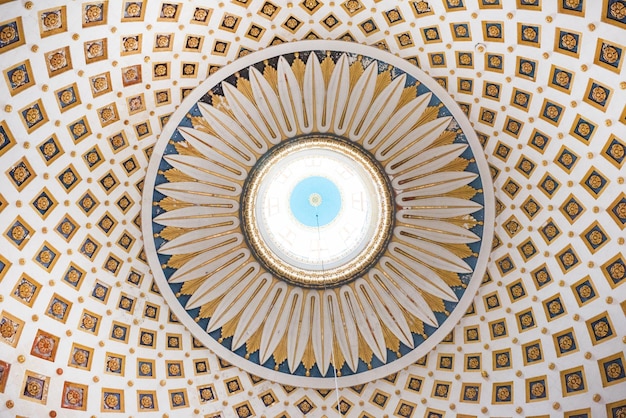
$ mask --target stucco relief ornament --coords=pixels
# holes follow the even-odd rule
[[[494,205],[489,171],[478,140],[461,110],[437,83],[408,62],[375,48],[340,42],[306,41],[282,45],[247,55],[213,74],[186,98],[155,145],[147,174],[143,204],[143,223],[146,251],[159,288],[173,311],[195,337],[222,358],[256,375],[285,384],[322,388],[360,384],[396,372],[421,358],[449,333],[468,308],[484,274],[493,234]]]

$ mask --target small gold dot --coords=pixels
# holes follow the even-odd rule
[[[556,402],[553,405],[553,409],[557,410],[560,409],[560,403]]]

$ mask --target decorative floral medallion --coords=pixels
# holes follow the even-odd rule
[[[341,42],[307,41],[282,45],[247,55],[214,73],[188,96],[165,128],[154,149],[146,177],[143,204],[143,225],[146,250],[157,284],[175,314],[199,340],[224,359],[256,375],[285,384],[321,388],[356,385],[394,373],[420,359],[450,332],[469,306],[485,272],[493,232],[494,208],[491,178],[480,144],[463,112],[438,84],[410,63],[375,48]]]

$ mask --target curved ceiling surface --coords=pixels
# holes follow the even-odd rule
[[[144,185],[143,216],[145,247],[156,280],[171,308],[196,337],[223,358],[262,377],[286,384],[327,389],[362,384],[400,370],[422,357],[449,333],[469,306],[485,272],[493,232],[494,202],[487,163],[468,119],[439,85],[411,64],[378,49],[344,42],[306,41],[278,46],[241,58],[220,70],[196,88],[173,116],[154,149]],[[347,216],[338,223],[313,227],[289,221],[290,180],[308,164],[312,167],[305,176],[326,176],[344,188],[339,199]],[[316,166],[307,157],[333,158],[335,162]],[[357,178],[373,183],[359,188]],[[284,242],[284,250],[274,243],[277,236]],[[363,248],[352,243],[355,237],[363,241]],[[277,209],[269,211],[273,198]]]
[[[622,416],[626,410],[626,342],[624,157],[626,113],[626,84],[623,71],[626,7],[623,0],[535,0],[347,1],[343,2],[243,0],[216,3],[152,1],[24,2],[0,0],[0,161],[2,165],[0,196],[0,416],[175,416],[337,416],[361,417],[398,416]],[[211,74],[239,58],[275,44],[315,38],[378,46],[422,69],[453,97],[473,125],[489,165],[496,201],[495,235],[486,274],[466,315],[443,340],[425,356],[397,372],[373,382],[334,390],[303,388],[274,383],[242,370],[202,346],[168,309],[149,270],[141,236],[140,205],[148,159],[161,131],[184,97]]]

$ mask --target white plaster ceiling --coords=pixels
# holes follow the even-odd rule
[[[485,0],[300,2],[236,1],[215,3],[148,1],[44,2],[0,1],[0,58],[4,81],[0,82],[0,165],[0,320],[4,325],[0,346],[0,416],[179,416],[303,416],[335,416],[337,400],[344,416],[622,416],[626,411],[625,345],[626,341],[626,293],[624,286],[626,203],[623,162],[626,115],[626,82],[623,72],[626,6],[622,0],[580,1]],[[214,70],[253,50],[306,38],[343,39],[384,48],[416,64],[447,88],[467,114],[482,141],[493,174],[497,203],[496,238],[487,275],[470,311],[451,334],[422,361],[384,379],[338,392],[285,386],[261,380],[225,363],[207,349],[195,345],[192,336],[174,319],[154,285],[144,257],[138,221],[142,182],[152,145],[184,95]]]

